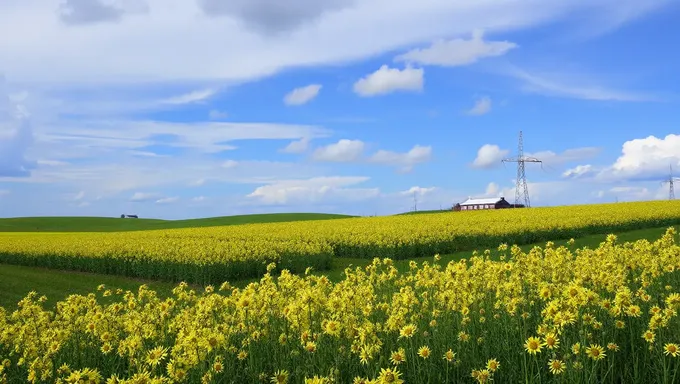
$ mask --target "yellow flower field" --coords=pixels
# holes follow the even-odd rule
[[[556,247],[551,241],[526,253],[516,246],[501,245],[499,259],[491,260],[486,252],[442,266],[437,255],[422,264],[412,263],[409,272],[399,273],[388,258],[376,259],[365,269],[346,270],[346,278],[334,284],[323,276],[268,273],[258,282],[237,290],[226,283],[197,292],[184,283],[177,286],[172,297],[162,299],[143,286],[136,293],[103,286],[88,296],[71,296],[48,311],[46,299],[33,291],[14,309],[0,309],[0,382],[115,383],[462,383],[468,382],[529,383],[671,383],[680,381],[680,318],[680,248],[672,227],[655,243],[645,240],[620,244],[612,234],[596,249],[574,249],[571,245]]]
[[[658,227],[680,223],[680,204],[675,201],[644,202],[488,211],[457,212],[285,223],[257,224],[219,227],[108,233],[0,233],[0,263],[6,263],[105,273],[136,277],[207,284],[226,280],[262,276],[268,263],[272,262],[297,274],[312,266],[317,271],[329,268],[331,257],[378,258],[388,257],[396,260],[490,247],[503,243],[523,244],[647,227]]]

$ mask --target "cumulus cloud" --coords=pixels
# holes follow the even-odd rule
[[[416,145],[406,153],[395,152],[384,150],[379,150],[369,158],[369,162],[386,165],[399,167],[399,172],[406,173],[411,171],[415,165],[429,161],[432,155],[432,146],[427,146]]]
[[[424,70],[420,68],[407,67],[401,70],[396,68],[390,68],[386,65],[382,65],[378,70],[360,79],[354,83],[353,88],[354,92],[360,96],[365,97],[369,97],[387,94],[398,91],[422,91],[424,82]]]
[[[317,161],[336,162],[351,162],[359,160],[363,153],[365,145],[362,141],[358,140],[341,139],[336,143],[317,148],[312,155],[313,160]]]
[[[323,85],[317,84],[311,84],[306,86],[293,89],[292,91],[285,95],[284,100],[284,104],[291,106],[296,106],[305,104],[317,97]]]
[[[300,154],[306,152],[309,146],[310,140],[309,138],[303,138],[299,140],[292,141],[285,147],[279,151],[283,153],[294,154]]]
[[[494,167],[500,165],[501,160],[509,154],[509,150],[501,149],[498,145],[492,144],[485,144],[478,150],[477,155],[472,164],[473,167],[477,168],[486,169]]]
[[[562,176],[566,178],[578,178],[588,174],[592,172],[593,168],[593,166],[589,164],[585,164],[587,165],[579,165],[573,168],[568,169],[562,173]]]
[[[322,202],[343,202],[358,201],[376,197],[380,194],[379,188],[347,188],[367,181],[369,177],[354,177],[337,176],[333,177],[319,177],[307,179],[276,181],[257,188],[246,197],[256,200],[259,204],[272,205],[297,204],[303,203],[307,205]]]
[[[408,52],[395,57],[395,61],[400,62],[402,61],[424,65],[448,66],[447,67],[468,65],[476,62],[481,59],[489,57],[502,56],[512,49],[516,48],[517,44],[506,41],[484,41],[484,33],[482,30],[475,30],[469,40],[461,38],[446,40],[441,39],[434,42],[430,47],[426,48],[414,49]]]
[[[668,177],[670,166],[680,170],[680,135],[674,134],[669,134],[662,138],[651,135],[647,137],[629,140],[623,143],[621,154],[612,165],[597,168],[591,165],[581,165],[566,172],[562,176],[569,177],[590,178],[603,182],[613,182],[629,180],[661,180]]]
[[[488,113],[491,111],[492,103],[491,98],[485,96],[477,100],[472,108],[466,112],[468,115],[477,116],[483,115]]]
[[[498,184],[494,182],[490,182],[487,186],[486,190],[484,194],[485,197],[497,197],[501,192],[500,188]]]
[[[612,166],[612,172],[620,174],[637,175],[647,173],[652,174],[661,172],[665,172],[670,164],[677,166],[680,162],[680,135],[670,134],[663,138],[658,138],[652,135],[645,138],[629,140],[623,144],[621,156],[615,162]]]
[[[28,113],[24,107],[13,102],[9,97],[9,93],[6,82],[4,77],[0,74],[0,177],[25,177],[30,175],[32,169],[36,167],[37,163],[27,159],[26,154],[29,149],[34,143],[34,138],[33,131]]]

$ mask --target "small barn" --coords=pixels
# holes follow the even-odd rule
[[[513,208],[513,207],[510,203],[506,201],[504,197],[498,198],[469,198],[465,201],[461,203],[457,203],[453,208],[454,211],[479,210]]]

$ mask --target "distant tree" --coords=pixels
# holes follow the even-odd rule
[[[125,218],[125,214],[121,214],[120,217],[121,218]]]

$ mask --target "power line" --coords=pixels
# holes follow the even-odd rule
[[[523,143],[523,135],[520,129],[517,157],[513,158],[503,159],[502,162],[517,162],[517,168],[516,189],[515,198],[515,207],[522,202],[526,208],[530,207],[530,201],[525,169],[525,163],[542,163],[542,161],[534,157],[530,157],[524,156]]]

